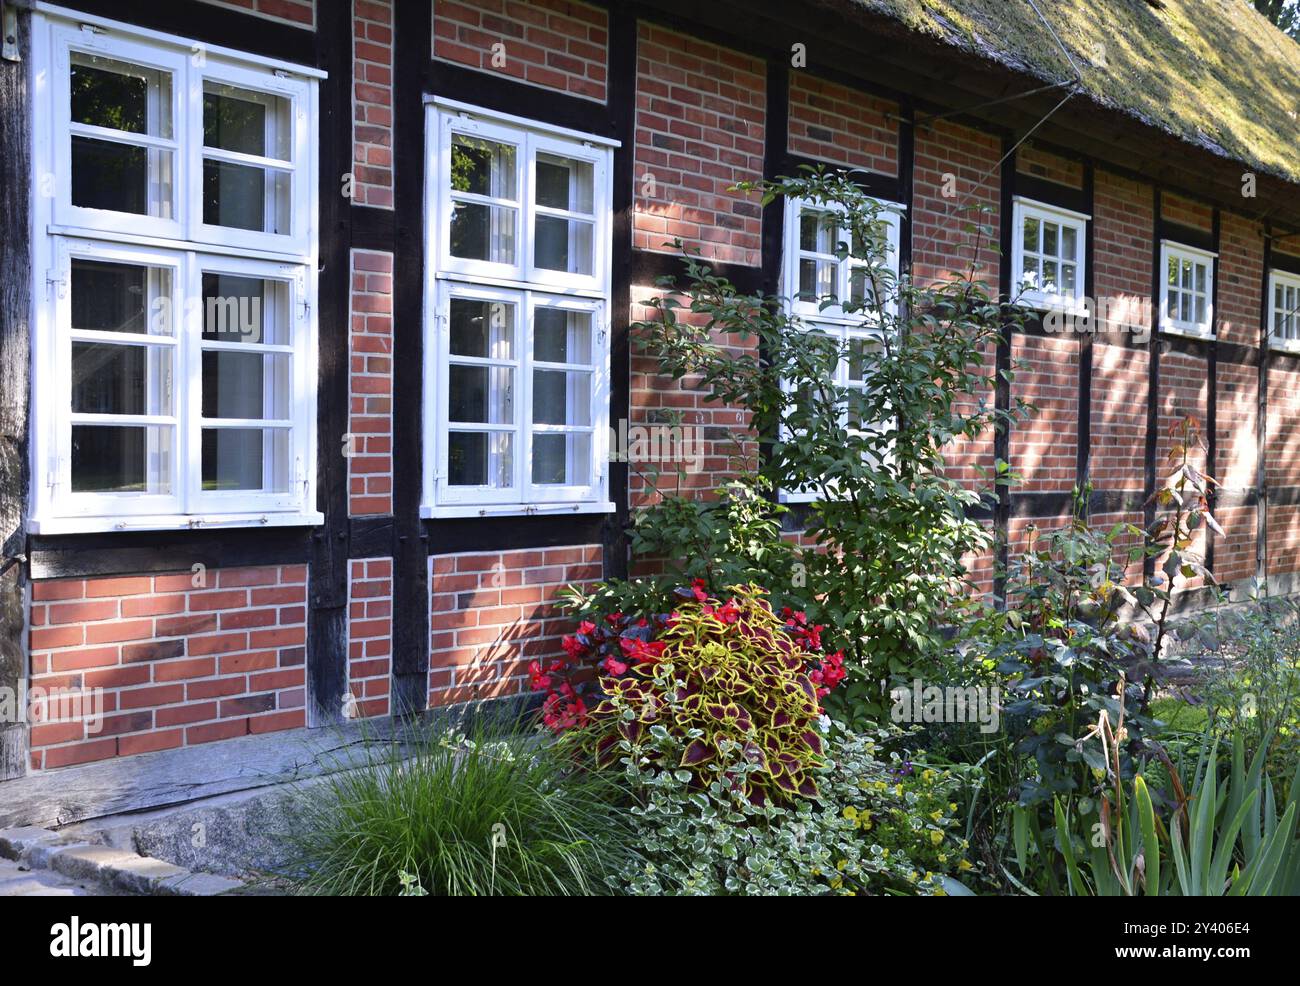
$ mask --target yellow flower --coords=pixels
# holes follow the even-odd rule
[[[963,858],[958,864],[958,871],[964,872],[973,869],[972,863]]]
[[[933,821],[939,821],[942,817],[942,811],[937,809],[929,814]]]
[[[845,819],[856,820],[858,816],[858,811],[856,807],[850,804],[843,809],[842,814]]]
[[[935,771],[931,769],[926,769],[922,774],[922,779],[926,781],[932,780],[936,775]]]
[[[943,832],[938,830],[932,830],[930,833],[930,838],[933,845],[937,846],[943,841]]]
[[[957,811],[957,807],[956,803],[949,803],[948,807],[950,811],[955,812]]]
[[[846,869],[848,861],[846,860],[840,860],[837,864],[837,868],[841,873]]]

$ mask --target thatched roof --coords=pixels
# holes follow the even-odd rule
[[[1271,25],[1247,0],[1033,0],[1049,27],[1028,0],[850,0],[853,6],[906,23],[908,27],[1011,69],[1054,83],[1081,76],[1082,97],[1132,116],[1208,151],[1294,182],[1300,182],[1300,45]],[[1069,60],[1056,38],[1069,50]]]

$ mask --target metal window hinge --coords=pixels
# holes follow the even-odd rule
[[[46,280],[52,291],[52,298],[56,300],[60,300],[66,297],[67,291],[67,279],[63,269],[48,269],[46,275]]]

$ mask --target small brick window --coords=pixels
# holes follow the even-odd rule
[[[1082,309],[1085,278],[1085,240],[1089,216],[1043,203],[1017,197],[1013,205],[1012,297],[1020,304],[1038,310],[1062,310],[1076,312]]]
[[[1171,241],[1163,241],[1161,252],[1161,276],[1160,325],[1161,331],[1208,337],[1214,334],[1214,302],[1213,291],[1215,254]]]
[[[1271,344],[1276,347],[1300,351],[1300,274],[1274,270],[1270,272],[1269,297],[1269,328]]]

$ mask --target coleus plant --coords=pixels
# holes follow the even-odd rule
[[[688,771],[700,786],[722,781],[756,803],[780,802],[818,794],[812,768],[823,764],[820,700],[844,679],[843,653],[822,654],[821,626],[809,624],[802,611],[773,612],[762,588],[733,586],[725,602],[709,595],[700,579],[678,591],[679,606],[671,613],[644,618],[611,613],[600,621],[584,620],[574,635],[564,638],[565,659],[530,666],[534,689],[547,691],[542,721],[557,733],[580,727],[593,745],[598,766],[616,764],[626,744],[637,748],[650,730],[662,728],[682,740],[681,763],[660,766]],[[647,745],[639,752],[653,759],[657,755]]]

